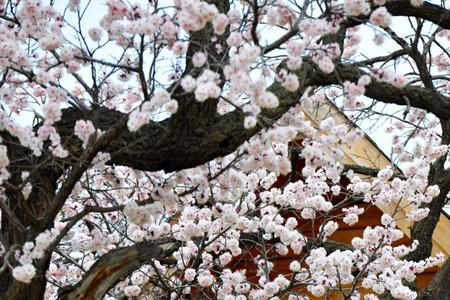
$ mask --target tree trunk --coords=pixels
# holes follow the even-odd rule
[[[50,254],[47,254],[37,263],[33,265],[36,267],[36,276],[32,280],[30,284],[23,283],[13,279],[11,272],[10,272],[0,277],[1,282],[0,295],[0,299],[9,300],[25,300],[44,299],[44,296],[46,288],[46,271],[49,267],[51,256]]]

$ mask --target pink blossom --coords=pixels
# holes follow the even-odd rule
[[[58,47],[62,45],[63,41],[59,35],[53,34],[49,34],[39,39],[39,44],[42,49],[47,50],[54,50],[58,48]]]
[[[327,56],[324,56],[318,61],[318,65],[321,70],[326,73],[332,73],[334,70],[335,66],[331,59]]]
[[[181,83],[182,88],[187,92],[191,92],[195,90],[197,84],[195,80],[192,76],[188,75],[187,75],[182,78]]]
[[[410,0],[411,4],[412,5],[416,7],[418,7],[422,5],[424,1],[422,0]]]
[[[229,36],[226,41],[229,46],[239,46],[242,42],[242,35],[238,32],[231,32]]]
[[[175,55],[182,55],[186,53],[187,49],[187,47],[186,43],[179,41],[178,41],[174,43],[172,47],[172,50]]]
[[[344,10],[347,15],[352,16],[367,15],[370,11],[370,5],[368,1],[366,0],[344,0]]]
[[[29,284],[36,274],[36,270],[34,266],[31,264],[26,264],[14,268],[12,274],[15,279],[22,282],[27,283]]]
[[[291,92],[295,92],[299,87],[299,82],[297,76],[293,74],[290,74],[286,76],[284,81],[283,83],[283,87],[287,90]]]
[[[124,292],[125,296],[129,297],[133,297],[138,296],[141,290],[138,285],[132,285],[124,288]]]
[[[102,29],[94,27],[94,28],[89,29],[88,33],[90,37],[93,41],[98,42],[101,40],[102,34]]]
[[[386,7],[382,6],[384,7],[380,7],[373,11],[370,17],[370,20],[374,25],[382,27],[389,27],[391,22],[391,14],[387,11]]]
[[[220,35],[222,35],[225,31],[226,27],[228,24],[229,23],[227,15],[223,14],[220,14],[216,16],[213,21],[213,25],[215,34]]]
[[[300,41],[301,42],[297,41],[291,40],[286,44],[287,51],[289,55],[298,56],[300,56],[303,52],[305,48],[304,42]]]
[[[188,282],[192,282],[194,279],[196,275],[196,271],[193,269],[189,268],[185,270],[185,274],[184,276],[185,280],[190,281]]]
[[[198,52],[194,54],[192,58],[192,62],[194,66],[194,67],[198,68],[202,67],[205,63],[207,59],[206,55],[205,54],[201,52]]]
[[[75,125],[74,130],[75,135],[80,138],[83,142],[83,147],[85,147],[87,143],[89,138],[95,131],[95,130],[94,126],[90,120],[86,121],[82,120],[78,120]]]
[[[177,112],[178,108],[178,102],[175,100],[173,99],[166,103],[164,107],[166,111],[173,114]]]

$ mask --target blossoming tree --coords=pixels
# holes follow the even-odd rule
[[[90,1],[0,0],[0,198],[1,220],[0,243],[0,299],[89,299],[137,297],[144,299],[283,299],[327,298],[332,291],[344,299],[448,299],[450,292],[450,261],[439,255],[431,256],[431,238],[450,190],[450,170],[446,161],[450,136],[450,13],[446,1],[400,0],[258,0]],[[379,116],[385,122],[394,158],[403,168],[368,169],[344,164],[342,146],[354,144],[362,133],[351,124],[337,124],[331,116],[314,125],[302,113],[329,102],[354,121]],[[369,227],[348,246],[328,239],[338,227],[337,220],[353,225],[363,211],[354,204],[406,206],[411,223],[411,245],[393,245],[403,234],[396,227],[398,209],[383,215],[377,227]],[[419,291],[414,283],[417,274],[439,263],[440,269],[427,287]],[[289,253],[296,255],[287,272],[276,273],[272,261]],[[248,270],[235,267],[240,258],[250,256],[256,266],[251,279]],[[274,188],[277,176],[295,174],[299,179]],[[298,158],[305,162],[302,171],[291,167]],[[318,231],[304,229],[319,224]]]

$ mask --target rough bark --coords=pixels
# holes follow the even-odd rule
[[[176,113],[171,118],[159,123],[151,123],[142,127],[136,133],[125,130],[103,150],[110,153],[112,157],[110,164],[124,165],[137,169],[149,171],[164,170],[169,172],[197,166],[218,157],[226,155],[232,152],[240,145],[262,129],[261,125],[249,130],[243,127],[244,114],[239,109],[221,116],[211,111],[208,101],[204,103],[194,103],[189,114]],[[356,67],[348,64],[338,63],[335,72],[331,74],[324,74],[310,59],[306,59],[297,74],[300,82],[300,86],[297,92],[287,92],[279,83],[275,83],[268,89],[277,95],[281,104],[276,108],[263,110],[261,115],[266,118],[275,120],[279,118],[293,106],[298,103],[301,96],[308,87],[333,85],[337,85],[347,80],[356,82],[365,72]],[[418,86],[410,86],[402,88],[397,88],[387,83],[374,80],[366,88],[366,96],[382,102],[403,105],[409,105],[426,110],[444,118],[450,118],[450,99],[440,94]],[[91,119],[96,127],[104,130],[112,127],[117,121],[126,119],[126,114],[100,107],[94,107],[90,112],[84,112],[73,109],[66,109],[63,114],[63,121],[57,124],[59,133],[66,139],[72,136],[74,123],[78,119]],[[79,156],[80,147],[71,146],[73,156]],[[191,97],[185,96],[181,101],[196,101]]]
[[[10,247],[14,245],[22,245],[27,241],[33,239],[36,235],[45,230],[42,224],[42,220],[57,188],[57,178],[61,175],[63,170],[51,156],[45,154],[40,158],[34,157],[29,150],[19,144],[17,139],[4,132],[0,132],[4,144],[8,146],[8,156],[14,168],[10,168],[11,178],[7,181],[10,185],[4,189],[4,199],[0,199],[4,204],[8,206],[15,220],[3,217],[3,210],[1,221],[1,234],[4,238],[3,243],[7,242],[6,247]],[[47,255],[36,265],[38,277],[37,275],[30,284],[21,283],[13,279],[10,272],[2,272],[0,275],[0,299],[42,299],[45,291],[46,282],[45,275],[45,271],[48,267],[50,257]],[[22,185],[21,172],[30,169],[27,169],[34,165],[30,178],[30,182],[33,187],[28,199],[26,200],[18,187]],[[18,226],[14,223],[21,224]]]
[[[416,300],[448,300],[450,296],[450,258],[448,258],[435,275],[429,285],[420,291]]]
[[[49,266],[50,262],[51,254],[46,254],[42,259],[35,263],[35,267],[37,271],[37,275],[32,279],[31,283],[28,284],[17,281],[12,278],[10,274],[0,277],[2,289],[0,291],[0,299],[5,300],[21,300],[40,299],[44,299],[44,296],[47,282],[46,278],[45,273]]]
[[[418,7],[412,6],[410,0],[395,0],[393,1],[388,1],[385,5],[388,11],[394,16],[408,16],[415,17],[430,21],[439,26],[445,29],[450,29],[450,11],[446,9],[441,6],[433,4],[429,2],[424,2],[422,6]]]
[[[59,299],[64,300],[102,299],[105,294],[121,280],[132,272],[151,260],[158,257],[165,252],[159,245],[149,241],[144,241],[128,247],[121,248],[111,251],[102,257],[94,264],[77,285],[71,287],[67,287],[60,291]]]

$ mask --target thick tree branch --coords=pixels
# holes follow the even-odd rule
[[[197,166],[218,157],[226,155],[232,152],[245,141],[262,129],[261,125],[247,131],[243,126],[244,115],[239,109],[222,116],[212,113],[207,117],[198,105],[199,111],[195,114],[185,115],[182,122],[177,114],[163,122],[147,124],[136,132],[124,131],[103,150],[111,153],[112,159],[110,163],[127,166],[141,170],[154,171],[158,170],[173,171]],[[275,83],[268,89],[276,94],[280,100],[280,104],[277,108],[262,110],[261,117],[276,120],[295,105],[308,87],[317,86],[338,85],[347,80],[355,83],[365,72],[354,66],[338,62],[335,72],[331,74],[324,74],[310,59],[305,59],[301,68],[297,73],[300,82],[300,86],[297,92],[288,92],[279,83]],[[409,86],[402,88],[397,88],[387,83],[374,80],[366,87],[366,96],[382,102],[403,105],[409,105],[426,110],[442,118],[450,119],[450,101],[447,97],[428,89],[416,86]],[[64,111],[62,121],[57,124],[58,130],[63,139],[67,139],[73,135],[73,129],[76,119],[91,119],[96,127],[105,130],[110,128],[120,120],[125,120],[128,115],[101,107],[94,107],[90,112],[84,112],[74,109],[68,109]],[[72,143],[67,146],[75,157],[79,156],[80,147]],[[188,94],[189,100],[193,100]]]
[[[397,88],[390,84],[372,79],[371,83],[366,88],[365,95],[375,100],[386,103],[401,105],[408,105],[408,101],[411,106],[425,110],[445,119],[450,119],[450,99],[437,92],[417,86],[407,86],[403,88]],[[312,81],[317,81],[319,85],[334,84],[338,84],[343,81],[349,81],[356,82],[361,75],[366,74],[365,72],[348,64],[338,63],[335,72],[329,75],[318,71],[314,72],[309,80]]]
[[[366,175],[372,177],[377,177],[378,173],[381,170],[377,168],[372,168],[359,165],[353,165],[346,164],[344,167],[343,171],[346,172],[350,170],[352,170],[356,173],[363,175]],[[405,175],[404,177],[397,169],[396,171],[392,177],[396,177],[401,179],[405,179]]]
[[[420,291],[416,300],[448,300],[450,297],[450,258],[448,258],[435,275],[429,285]]]
[[[308,238],[306,245],[308,249],[322,247],[326,250],[327,254],[329,254],[337,250],[344,251],[348,250],[353,251],[354,249],[351,245],[344,243],[332,240],[329,240],[323,241],[316,238]]]
[[[404,16],[415,17],[423,19],[431,22],[445,29],[450,29],[450,11],[442,7],[443,6],[433,4],[429,2],[424,2],[423,5],[418,7],[412,6],[410,0],[390,0],[385,5],[387,9],[392,15],[397,16]]]
[[[8,219],[12,225],[13,225],[19,230],[22,232],[24,232],[27,230],[17,217],[12,211],[8,205],[6,204],[4,200],[5,200],[0,193],[0,208],[2,212],[2,215]]]
[[[105,294],[121,280],[143,265],[153,259],[170,255],[174,250],[171,248],[165,251],[160,245],[174,242],[170,240],[165,240],[157,243],[149,241],[140,242],[128,247],[120,248],[111,251],[99,259],[89,270],[78,284],[74,286],[65,288],[61,290],[59,295],[61,300],[101,299]]]

